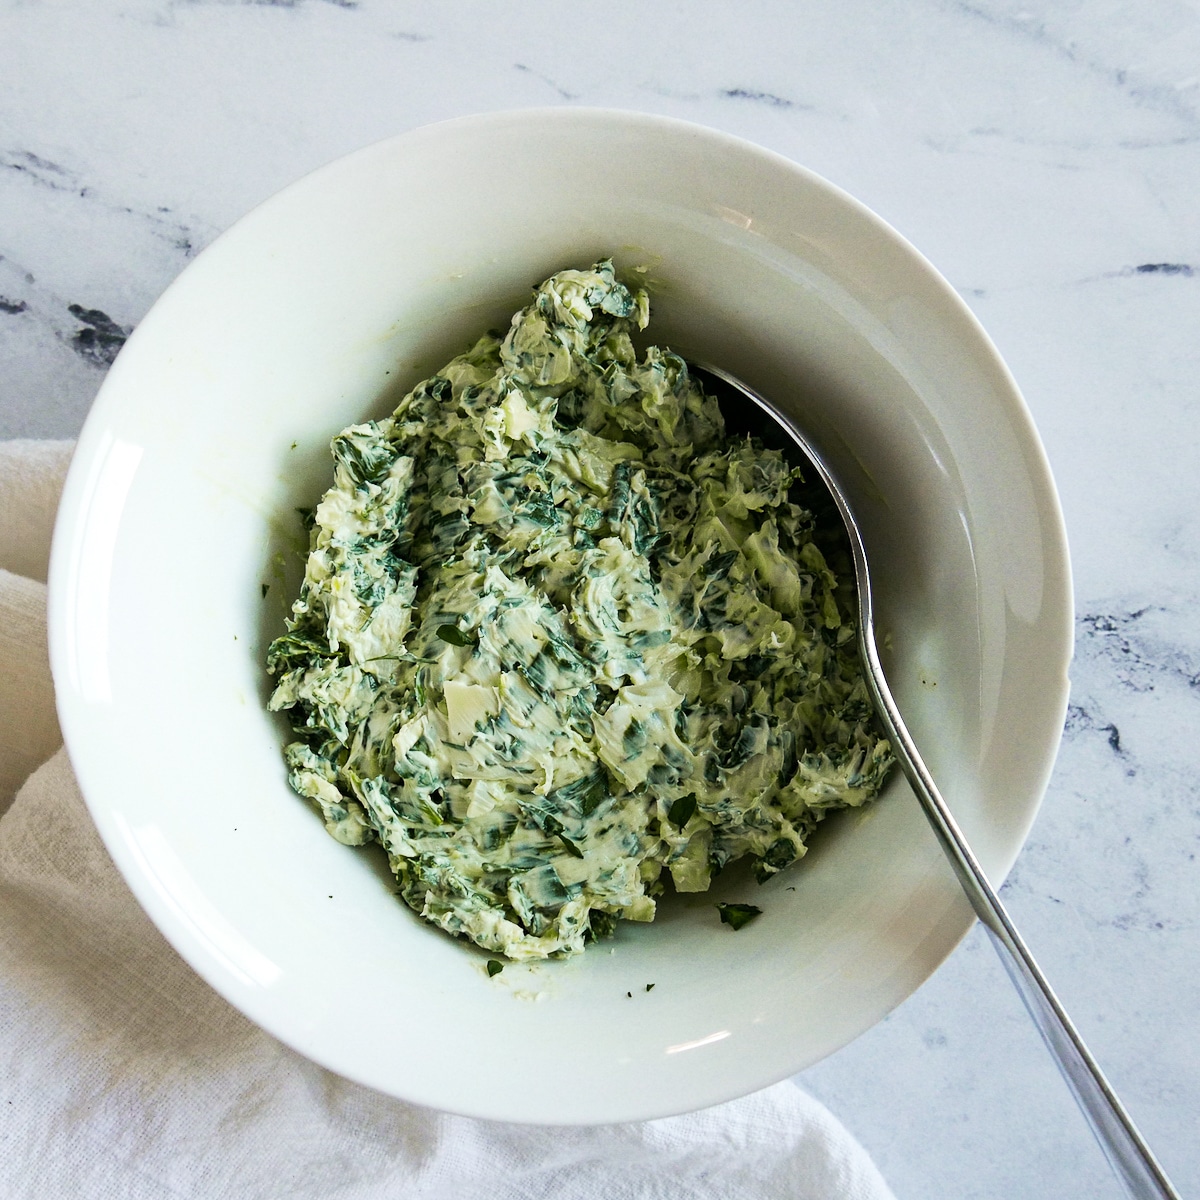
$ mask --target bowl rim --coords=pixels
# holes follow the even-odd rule
[[[517,123],[614,124],[667,136],[698,138],[726,153],[753,157],[824,192],[881,233],[933,287],[1003,386],[1009,418],[1036,491],[1037,506],[1048,542],[1041,557],[1056,567],[1054,600],[1045,607],[1062,654],[1054,669],[1062,681],[1057,717],[1060,728],[1068,703],[1067,669],[1074,649],[1073,590],[1064,518],[1045,449],[1027,404],[1013,376],[974,312],[927,258],[885,220],[844,189],[784,155],[746,139],[694,122],[622,108],[564,106],[521,108],[462,116],[422,125],[352,151],[314,169],[254,206],[201,252],[165,290],[131,336],[113,371],[101,386],[79,438],[55,524],[50,564],[48,618],[50,652],[59,716],[67,751],[82,793],[112,858],[144,909],[182,957],[213,987],[261,1026],[300,1053],[355,1081],[379,1088],[378,1081],[357,1076],[298,1040],[282,1033],[232,994],[232,988],[141,877],[141,868],[101,815],[102,765],[86,747],[88,714],[70,688],[67,649],[71,605],[66,586],[90,470],[100,450],[108,408],[118,403],[124,374],[120,359],[136,360],[138,346],[155,332],[154,310],[184,285],[194,262],[200,262],[252,216],[313,186],[348,163],[436,139],[458,129],[484,129]],[[1024,845],[1044,797],[1057,754],[1044,756],[1032,802],[1023,810],[1003,863],[992,882],[998,888]],[[411,1101],[470,1116],[545,1124],[536,1118],[468,1105],[453,1107],[414,1095]],[[968,933],[975,920],[971,915],[923,977],[933,973]],[[686,1109],[675,1108],[602,1117],[605,1122],[663,1117]],[[592,1119],[564,1116],[559,1125],[594,1123]],[[794,1073],[787,1070],[756,1085],[765,1086]],[[725,1100],[744,1093],[742,1088],[727,1093]],[[904,1002],[901,995],[886,1011]]]

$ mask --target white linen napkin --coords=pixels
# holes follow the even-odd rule
[[[58,732],[46,652],[44,583],[51,527],[71,443],[0,442],[0,813],[0,901],[0,1195],[9,1200],[75,1196],[95,1200],[159,1200],[163,1197],[312,1200],[474,1200],[626,1200],[747,1197],[769,1200],[895,1200],[868,1156],[828,1111],[788,1081],[729,1104],[681,1117],[624,1125],[581,1128],[527,1127],[453,1117],[391,1099],[317,1067],[258,1029],[197,978],[150,924],[110,861],[80,796]]]

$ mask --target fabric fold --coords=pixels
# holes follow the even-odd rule
[[[36,581],[46,582],[52,531],[59,499],[74,449],[74,441],[13,440],[0,442],[0,568]]]
[[[0,731],[0,814],[8,807],[21,783],[50,756],[62,740],[56,717],[47,648],[45,583],[0,569]]]

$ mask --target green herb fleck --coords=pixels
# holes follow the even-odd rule
[[[596,909],[591,909],[589,913],[589,927],[593,940],[611,937],[616,929],[617,918],[611,913]]]
[[[261,593],[261,597],[265,598],[269,590],[269,584],[265,583],[260,585]]]
[[[504,964],[495,959],[489,959],[486,965],[487,973],[489,977],[493,977],[501,972],[504,968]]]
[[[671,823],[682,829],[695,813],[697,806],[697,801],[694,794],[689,794],[678,798],[672,803],[668,812],[668,818]]]
[[[470,637],[454,625],[444,624],[437,627],[437,636],[442,640],[452,645],[459,646],[467,646],[472,644]]]
[[[654,983],[650,983],[645,985],[645,990],[648,994],[656,985]]]
[[[733,903],[723,903],[716,906],[719,912],[721,922],[728,924],[736,931],[740,929],[761,914],[762,910],[754,905]]]
[[[584,852],[578,845],[563,833],[559,833],[558,837],[570,854],[580,859],[584,858]]]

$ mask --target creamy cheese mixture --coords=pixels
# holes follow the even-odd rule
[[[349,845],[381,841],[406,901],[427,920],[514,960],[575,953],[623,919],[650,921],[667,872],[678,891],[702,891],[725,863],[749,855],[760,882],[803,855],[809,832],[830,809],[861,804],[876,794],[893,759],[874,719],[856,655],[851,585],[830,571],[810,511],[796,503],[798,471],[751,439],[726,439],[719,408],[672,352],[652,347],[639,359],[630,336],[648,322],[648,294],[617,282],[610,261],[586,271],[564,270],[543,283],[504,334],[488,335],[406,396],[389,419],[349,427],[333,439],[334,483],[315,511],[305,578],[286,633],[271,645],[268,668],[278,677],[270,708],[289,711],[297,739],[285,750],[293,789],[319,806],[331,835]]]

